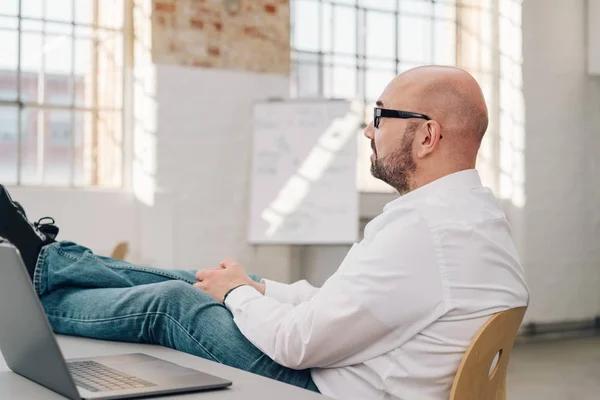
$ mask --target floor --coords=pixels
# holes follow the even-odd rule
[[[515,344],[509,364],[507,383],[507,400],[559,400],[600,399],[600,336],[573,339],[557,339]]]

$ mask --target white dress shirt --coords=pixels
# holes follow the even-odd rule
[[[255,345],[279,364],[296,369],[310,368],[314,382],[324,395],[338,399],[447,399],[456,370],[473,337],[490,315],[499,311],[528,304],[529,294],[505,215],[491,191],[483,187],[476,169],[450,175],[422,187],[387,204],[382,213],[366,226],[363,240],[352,247],[337,271],[319,290],[302,281],[289,285],[266,280],[265,297],[250,286],[239,287],[228,296],[226,303],[242,333]]]

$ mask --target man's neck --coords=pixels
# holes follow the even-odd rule
[[[431,173],[426,174],[422,172],[420,174],[418,169],[411,179],[410,192],[424,186],[444,177],[458,172],[475,168],[476,165],[466,164],[461,166],[455,166],[448,168],[430,172]]]

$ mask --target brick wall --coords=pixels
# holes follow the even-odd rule
[[[156,63],[214,68],[242,70],[288,75],[290,70],[290,16],[288,0],[242,0],[238,1],[206,0],[154,0],[152,17],[153,27],[153,59]]]

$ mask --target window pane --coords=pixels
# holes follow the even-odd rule
[[[395,70],[395,62],[396,61],[392,60],[367,59],[366,62],[366,68],[368,69],[391,70]]]
[[[21,69],[27,71],[37,71],[41,70],[42,64],[42,35],[37,33],[23,33],[21,36]]]
[[[2,50],[2,55],[0,58],[0,69],[6,69],[13,70],[17,68],[18,62],[17,56],[18,50],[18,36],[17,32],[12,31],[0,30],[0,47]]]
[[[42,19],[43,17],[43,4],[44,0],[21,0],[22,15],[26,17]]]
[[[319,21],[319,2],[313,1],[296,0],[293,4],[294,22],[294,33],[293,31],[294,48],[301,50],[314,51],[319,51],[319,28],[316,22]]]
[[[64,110],[49,110],[28,108],[22,112],[23,135],[22,139],[21,182],[26,185],[34,185],[65,186],[70,185],[70,170],[72,162],[71,144],[72,138],[70,115],[72,111]]]
[[[432,62],[432,29],[433,31],[432,19],[421,17],[410,16],[401,14],[399,17],[398,36],[398,46],[399,58],[404,61],[426,63]]]
[[[20,0],[2,0],[0,3],[0,14],[7,15],[15,15],[15,17],[18,13],[18,1]]]
[[[122,137],[121,114],[117,112],[100,112],[96,121],[97,131],[97,141],[91,145],[96,145],[96,153],[98,157],[98,179],[97,183],[105,187],[115,187],[121,185],[122,173]]]
[[[5,184],[12,184],[16,183],[17,179],[18,152],[17,148],[18,144],[18,107],[12,107],[0,106],[0,183]]]
[[[71,111],[63,110],[51,110],[45,111],[45,123],[44,158],[43,183],[50,186],[69,186],[71,179],[71,168],[73,155],[72,150],[73,134],[71,126]]]
[[[324,3],[321,6],[321,26],[322,30],[321,35],[321,51],[325,52],[325,53],[333,51],[333,33],[332,29],[333,21],[333,5]]]
[[[18,28],[18,18],[14,17],[8,17],[0,16],[0,32],[2,32],[2,29],[11,30],[15,30],[15,32]]]
[[[357,50],[357,37],[356,14],[356,9],[347,7],[335,7],[333,11],[334,17],[334,46],[333,51],[337,53],[356,54]]]
[[[455,65],[456,61],[456,22],[452,19],[444,19],[442,20],[436,20],[434,30],[435,30],[433,48],[434,46],[434,56],[433,63],[447,65]]]
[[[395,59],[395,19],[394,14],[390,14],[379,12],[367,12],[366,21],[366,53],[367,57],[381,57]]]
[[[46,0],[46,17],[48,20],[65,21],[71,22],[73,19],[73,7],[72,0]]]
[[[325,55],[325,63],[330,65],[334,65],[346,67],[351,68],[356,68],[357,60],[356,55],[349,56],[345,55],[331,55],[333,56]]]
[[[38,99],[38,77],[41,77],[40,72],[42,69],[42,35],[34,33],[23,33],[21,36],[21,97],[22,101],[36,102],[43,99]]]
[[[92,134],[92,112],[75,112],[75,127],[74,150],[74,186],[89,186],[92,182]]]
[[[42,32],[44,28],[44,25],[42,21],[38,20],[22,20],[21,23],[21,27],[23,32]]]
[[[46,33],[62,35],[71,35],[73,29],[71,24],[59,22],[49,22],[45,24],[45,31]]]
[[[331,69],[331,97],[353,99],[357,94],[357,84],[356,82],[357,72],[355,68],[350,68],[338,66],[333,66]]]
[[[72,38],[65,36],[46,36],[47,43],[45,47],[45,80],[44,84],[45,102],[50,104],[65,105],[72,105],[71,82],[72,58]]]
[[[434,2],[433,0],[401,0],[399,3],[399,10],[400,14],[411,16],[428,16],[432,15]]]
[[[70,75],[64,74],[49,74],[45,76],[45,103],[53,105],[65,105],[69,106],[73,104],[71,85],[71,79]]]
[[[353,6],[356,5],[358,0],[325,0],[337,4],[349,5]]]
[[[298,97],[317,97],[320,95],[319,80],[319,75],[320,73],[318,64],[306,63],[296,63],[297,85],[297,93]]]
[[[94,0],[75,0],[75,24],[84,24],[89,25],[93,24],[93,4]]]
[[[0,100],[16,101],[17,97],[17,76],[16,72],[9,70],[4,70],[0,69]]]
[[[86,38],[91,39],[95,38],[95,29],[89,26],[84,26],[76,25],[75,28],[74,35],[78,38]]]
[[[452,21],[456,20],[456,10],[457,4],[453,1],[444,1],[440,2],[436,1],[433,5],[433,11],[435,18],[443,20]],[[429,15],[429,10],[428,13]]]
[[[18,64],[17,55],[17,32],[5,31],[0,30],[0,47],[4,55],[0,59],[0,100],[17,100],[17,76],[15,72]]]
[[[38,129],[43,126],[44,111],[39,109],[25,108],[21,114],[22,131],[21,146],[21,183],[27,185],[38,185],[42,183],[42,178],[41,169],[38,169],[38,136]],[[43,131],[39,133],[43,136]]]
[[[72,49],[73,45],[72,40],[69,36],[63,35],[59,36],[49,35],[46,38],[46,43],[44,47],[45,61],[45,70],[47,74],[70,75],[72,68]]]
[[[366,70],[366,97],[367,101],[373,101],[377,100],[387,85],[395,76],[395,71],[373,70]]]
[[[362,7],[373,9],[387,10],[396,11],[396,0],[358,0],[359,5]]]
[[[76,93],[75,98],[75,104],[78,106],[91,106],[93,103],[93,85],[97,78],[93,73],[93,49],[92,40],[84,39],[75,39],[75,69],[74,73],[75,77],[75,89]]]
[[[423,65],[422,63],[416,63],[404,62],[400,62],[398,65],[398,72],[399,74],[404,72],[410,69]]]

